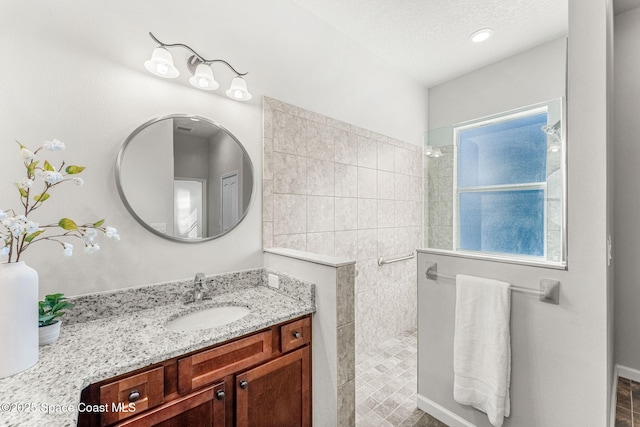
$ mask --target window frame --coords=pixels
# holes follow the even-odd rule
[[[566,173],[565,120],[564,114],[565,110],[564,99],[559,98],[482,118],[457,124],[452,127],[453,148],[453,232],[452,237],[453,253],[458,256],[493,260],[563,269],[567,269],[566,236]],[[549,218],[549,202],[548,181],[550,176],[549,171],[549,155],[547,151],[545,181],[510,184],[504,184],[466,187],[460,188],[458,184],[460,161],[460,134],[466,130],[499,123],[543,113],[547,113],[547,121],[550,122],[550,105],[559,101],[561,130],[559,143],[561,152],[560,167],[562,178],[562,195],[560,209],[561,214],[560,247],[560,261],[549,260],[548,224]],[[543,190],[544,194],[543,221],[543,256],[462,249],[460,242],[460,195],[466,193],[474,193],[494,191],[513,191],[516,190]]]

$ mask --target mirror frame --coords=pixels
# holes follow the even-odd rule
[[[149,120],[136,128],[127,138],[122,145],[117,156],[115,174],[117,188],[120,198],[127,210],[139,224],[149,231],[156,235],[169,240],[182,243],[200,243],[210,241],[221,237],[227,234],[236,228],[244,219],[251,208],[256,190],[256,180],[255,171],[252,160],[247,151],[234,134],[224,127],[213,121],[202,116],[186,114],[171,114],[165,116],[159,117]],[[200,239],[187,239],[173,236],[159,231],[152,227],[141,218],[135,211],[126,197],[121,179],[121,171],[124,156],[128,147],[131,142],[141,131],[158,122],[176,118],[197,119],[201,121],[215,126],[226,133],[240,148],[244,157],[248,163],[250,171],[252,175],[252,190],[247,208],[238,219],[236,223],[227,230],[216,235],[207,237]]]

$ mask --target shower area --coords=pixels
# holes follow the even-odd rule
[[[264,143],[263,186],[263,248],[285,248],[356,261],[355,306],[355,349],[356,411],[357,425],[394,425],[407,420],[418,421],[422,414],[415,409],[416,377],[416,259],[412,255],[423,242],[423,150],[420,146],[386,136],[270,98],[265,98],[263,104]],[[379,263],[380,258],[388,260],[405,258],[397,262]]]
[[[563,211],[563,172],[564,156],[561,120],[564,102],[560,98],[430,130],[425,135],[425,160],[424,183],[425,235],[424,248],[436,253],[490,256],[497,258],[561,265],[565,259]]]

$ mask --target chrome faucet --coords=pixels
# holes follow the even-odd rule
[[[185,296],[185,302],[190,303],[200,301],[207,298],[204,297],[204,292],[206,289],[206,281],[204,273],[197,273],[194,279],[194,287],[192,291],[188,292]]]

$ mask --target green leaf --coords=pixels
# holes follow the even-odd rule
[[[70,219],[68,218],[63,218],[58,222],[58,226],[66,230],[75,230],[78,228],[76,223]]]
[[[33,161],[28,165],[27,166],[27,171],[29,176],[33,176],[35,173],[35,169],[39,161]]]
[[[38,320],[40,325],[44,326],[50,324],[50,323],[56,316],[53,314],[49,314],[45,315],[39,315],[39,319]]]
[[[98,221],[97,222],[93,224],[93,228],[97,228],[103,225],[105,221],[103,218],[102,220]]]
[[[21,197],[26,198],[28,198],[28,194],[26,190],[20,187],[17,187],[19,192],[20,192]]]
[[[42,193],[42,194],[34,196],[34,200],[39,202],[43,202],[50,198],[50,194],[48,193]]]
[[[46,160],[45,159],[44,166],[44,170],[49,171],[55,171],[55,170],[51,164]]]
[[[78,174],[85,170],[85,167],[81,166],[73,165],[69,165],[71,166],[66,167],[65,171],[69,174]]]
[[[68,308],[71,308],[72,304],[66,301],[58,301],[52,308],[52,313],[56,313],[60,311],[61,310]]]
[[[45,232],[45,230],[39,230],[25,237],[25,241],[28,243],[29,243],[38,236]]]

